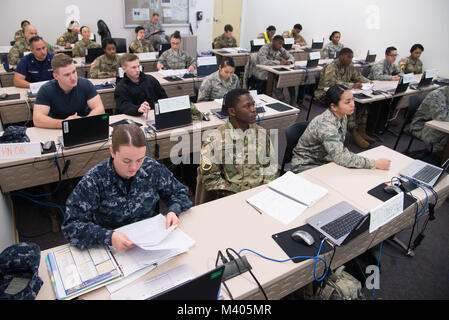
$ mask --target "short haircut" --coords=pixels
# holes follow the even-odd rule
[[[143,131],[135,124],[122,124],[114,127],[112,135],[112,148],[114,153],[119,151],[120,146],[126,145],[127,146],[142,147],[146,147],[146,139]]]
[[[235,62],[233,58],[234,57],[225,57],[221,60],[220,65],[223,68],[227,66],[229,66],[235,68]]]
[[[226,26],[225,24],[224,31],[227,32],[232,32],[233,30],[233,29],[232,25],[228,24]]]
[[[30,24],[26,26],[24,32],[26,33],[29,29],[34,28],[32,29],[38,30],[32,25]]]
[[[339,54],[340,56],[342,55],[353,54],[353,50],[349,48],[345,47],[341,49]]]
[[[420,44],[415,44],[411,47],[410,52],[411,53],[417,49],[421,49],[419,50],[424,51],[424,47]]]
[[[27,20],[23,20],[21,23],[21,28],[23,28],[23,25],[26,23],[30,24],[31,23]]]
[[[302,25],[298,23],[294,25],[293,29],[302,30]]]
[[[112,44],[116,47],[117,46],[115,41],[111,38],[106,38],[102,40],[102,48],[104,49],[108,46],[106,45]]]
[[[176,30],[170,37],[170,38],[181,39],[180,31]]]
[[[138,56],[132,53],[126,53],[122,55],[120,59],[120,65],[123,67],[125,63],[137,60],[139,60]]]
[[[29,40],[29,44],[31,47],[33,43],[36,42],[40,41],[42,40],[43,42],[43,38],[39,36],[34,36]]]
[[[385,52],[386,55],[388,55],[393,51],[394,51],[398,49],[393,46],[391,46],[387,48]]]
[[[276,31],[276,27],[272,25],[271,25],[267,27],[266,30],[267,31]]]
[[[349,90],[349,88],[344,85],[340,84],[336,84],[332,86],[326,91],[326,96],[325,98],[326,104],[330,109],[331,104],[338,105],[339,102],[343,93],[347,90]]]
[[[62,67],[65,67],[73,63],[73,58],[63,53],[58,53],[57,55],[56,53],[52,59],[51,64],[53,71],[53,72],[57,72],[58,69]]]
[[[143,26],[138,26],[135,28],[135,32],[136,34],[141,30],[145,30]]]
[[[86,26],[82,26],[80,29],[80,32],[81,34],[84,28],[89,28]]]
[[[342,34],[338,31],[333,31],[330,36],[329,39],[331,41],[333,40],[331,39],[335,36],[334,35],[338,34]]]
[[[237,103],[240,97],[241,96],[245,94],[249,94],[249,91],[245,89],[241,88],[235,88],[237,89],[233,89],[226,93],[226,94],[223,99],[223,104],[222,111],[226,114],[228,114],[228,109],[236,106]]]
[[[152,17],[157,16],[159,17],[160,16],[159,13],[155,12],[152,14]]]
[[[272,42],[276,41],[280,41],[284,42],[284,37],[283,39],[282,35],[275,35],[272,40]]]

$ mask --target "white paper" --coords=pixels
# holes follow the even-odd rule
[[[363,83],[362,86],[362,90],[367,91],[372,90],[374,86],[373,84],[369,83]]]
[[[294,39],[292,38],[285,38],[284,40],[284,44],[292,44],[293,46],[294,42]]]
[[[248,199],[247,198],[247,202],[253,206],[259,211],[268,215],[287,225],[303,213],[308,207],[300,203],[284,196],[277,192],[268,188],[263,191]]]
[[[106,287],[108,290],[110,294],[111,294],[119,290],[129,284],[138,279],[155,268],[157,267],[154,265],[150,265],[127,276],[118,281],[113,282],[107,285]]]
[[[370,211],[370,223],[369,232],[371,233],[373,232],[399,215],[403,212],[404,195],[403,191],[395,196],[386,201],[382,204],[375,208]]]
[[[42,81],[38,82],[30,83],[30,90],[32,94],[37,94],[42,85],[48,82],[48,80],[46,81]]]
[[[184,69],[166,70],[162,69],[158,72],[164,77],[170,76],[174,76],[183,77],[184,75],[184,74],[188,72],[188,69]]]
[[[377,55],[377,50],[375,49],[369,49],[368,51],[368,55]]]
[[[162,99],[158,100],[159,109],[159,113],[165,113],[177,111],[186,109],[190,109],[190,102],[189,97],[190,96],[187,95],[183,96],[177,97]]]
[[[431,70],[426,70],[425,72],[425,76],[426,80],[428,78],[432,78],[436,77],[437,71],[436,69],[429,69]]]
[[[198,66],[213,65],[217,65],[217,57],[215,56],[205,56],[203,57],[198,57],[197,60],[197,64]]]
[[[256,46],[264,45],[265,44],[265,40],[263,39],[253,39],[253,45]]]
[[[409,74],[404,74],[403,77],[403,82],[401,83],[405,84],[413,82],[414,78],[414,74],[412,73],[407,73]]]
[[[255,102],[255,104],[259,104],[260,102],[260,100],[257,93],[257,90],[249,90],[250,94]]]
[[[111,300],[143,300],[153,296],[169,289],[194,278],[194,273],[188,265],[183,264],[164,273],[143,281],[114,293],[111,296]]]
[[[312,42],[315,43],[323,43],[324,42],[324,38],[312,38]]]
[[[30,142],[28,143],[10,143],[0,144],[0,159],[17,159],[34,158],[41,157],[41,146],[40,142]]]
[[[309,55],[309,60],[315,60],[320,59],[320,51],[312,51],[314,52],[310,52]]]
[[[155,52],[147,52],[143,53],[138,53],[137,56],[138,56],[140,61],[147,60],[155,60],[157,55],[157,53]]]
[[[148,21],[150,18],[150,9],[148,8],[133,8],[132,17],[133,15],[133,21]]]

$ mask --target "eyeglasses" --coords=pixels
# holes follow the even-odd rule
[[[395,57],[399,55],[397,54],[390,54],[389,56]]]

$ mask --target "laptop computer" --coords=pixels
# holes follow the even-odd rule
[[[383,91],[392,95],[394,95],[399,94],[404,92],[408,89],[410,82],[406,82],[405,84],[404,78],[405,74],[404,76],[401,76],[400,80],[399,80],[397,85],[396,88],[382,89],[379,90],[382,91]]]
[[[291,50],[294,43],[294,39],[292,38],[286,38],[284,39],[284,43],[283,45],[284,49],[289,50]]]
[[[312,39],[312,44],[310,48],[305,48],[304,51],[306,52],[310,52],[316,50],[321,50],[323,48],[324,42],[324,37],[321,41],[321,38],[320,40]]]
[[[109,114],[102,114],[100,115],[89,116],[76,119],[66,120],[62,121],[62,131],[63,135],[59,137],[60,142],[63,148],[67,149],[108,140],[109,138]]]
[[[444,172],[449,173],[449,159],[440,167],[432,165],[420,160],[415,160],[410,164],[399,172],[400,175],[408,178],[422,184],[432,187],[436,185],[436,184],[442,176]]]
[[[258,52],[259,50],[265,43],[264,39],[253,39],[255,40],[250,40],[250,44],[251,48],[250,52]]]
[[[91,63],[98,57],[104,54],[104,52],[102,48],[88,48],[90,49],[86,49],[85,59],[85,63],[87,64]]]
[[[149,300],[218,300],[225,266],[222,265],[195,278],[180,284],[161,293],[146,299]]]
[[[155,106],[154,112],[155,118],[154,122],[152,121],[148,121],[147,124],[152,127],[157,131],[161,131],[184,126],[188,125],[192,123],[192,117],[191,113],[190,100],[188,95],[183,96],[163,99],[158,100],[158,102]]]
[[[417,84],[411,84],[410,87],[411,88],[415,90],[417,90],[430,86],[432,83],[432,81],[436,74],[436,70],[425,70],[423,74],[419,83]]]
[[[215,56],[207,56],[205,57],[198,57],[197,60],[197,76],[200,77],[204,77],[209,75],[217,71],[218,69],[217,57]]]
[[[308,224],[324,235],[335,244],[339,246],[344,245],[357,236],[369,229],[370,214],[364,214],[352,205],[344,201],[343,201],[331,207],[322,211],[306,220]]]

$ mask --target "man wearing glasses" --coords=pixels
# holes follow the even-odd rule
[[[396,58],[398,55],[396,47],[387,47],[385,54],[385,59],[378,62],[373,66],[370,73],[368,77],[371,80],[397,81],[401,78],[399,77],[404,74],[402,70],[395,64]]]

